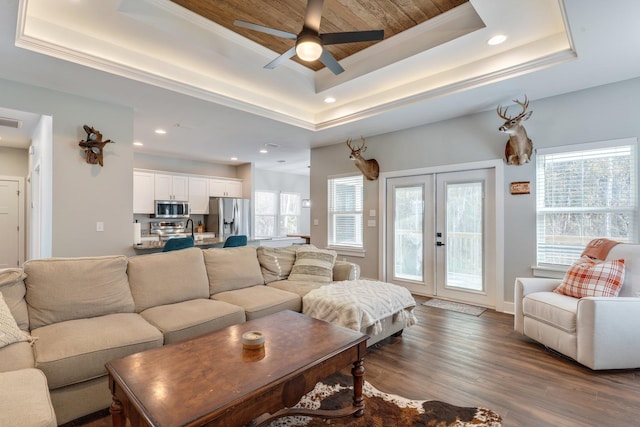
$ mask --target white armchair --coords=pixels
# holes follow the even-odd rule
[[[565,355],[594,370],[636,368],[640,368],[640,244],[619,244],[611,249],[606,260],[625,259],[625,278],[618,297],[595,297],[575,298],[551,292],[560,284],[561,279],[527,278],[517,278],[515,282],[514,303],[515,307],[514,326],[515,330]]]

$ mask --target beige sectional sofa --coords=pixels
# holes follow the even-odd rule
[[[288,290],[266,285],[286,283],[298,250],[309,247],[271,248],[247,246],[238,248],[190,249],[132,257],[116,256],[73,258],[57,258],[27,261],[21,269],[0,270],[0,290],[18,328],[33,337],[0,348],[0,398],[6,391],[7,384],[24,381],[34,385],[33,395],[45,396],[32,404],[39,407],[16,406],[13,413],[0,414],[0,425],[6,420],[26,420],[19,412],[46,412],[48,397],[55,412],[53,423],[62,424],[107,407],[111,401],[104,364],[109,360],[192,337],[286,309],[300,311],[303,294],[326,283],[326,275],[318,281],[301,281],[288,283]],[[335,261],[328,281],[355,280],[360,273],[356,264]],[[38,423],[29,423],[21,425],[52,425],[51,419]],[[44,373],[44,378],[34,378],[34,371]],[[49,390],[49,394],[41,392],[45,384]]]

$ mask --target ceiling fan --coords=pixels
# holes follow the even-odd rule
[[[341,73],[345,70],[325,47],[327,45],[382,40],[384,36],[384,30],[377,30],[331,33],[320,34],[319,30],[322,13],[323,0],[308,0],[303,27],[299,34],[295,34],[260,25],[239,20],[234,20],[234,25],[269,34],[289,39],[296,40],[295,46],[285,52],[263,67],[271,70],[285,60],[291,58],[295,55],[302,60],[309,62],[319,60],[336,75]]]

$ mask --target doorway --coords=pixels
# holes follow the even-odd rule
[[[22,207],[24,203],[23,179],[18,177],[0,177],[0,235],[3,236],[3,242],[0,246],[0,268],[15,268],[21,266],[24,261],[24,216]]]
[[[498,205],[496,195],[496,166],[462,170],[429,172],[385,178],[385,228],[383,235],[384,280],[407,287],[411,292],[422,295],[431,296],[495,308],[502,303],[496,299],[502,292],[500,249],[502,245],[498,228]]]

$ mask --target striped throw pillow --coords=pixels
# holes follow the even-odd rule
[[[288,279],[292,281],[300,281],[326,283],[331,283],[333,276],[333,268],[337,255],[335,251],[319,249],[299,249],[296,253],[296,259]]]
[[[583,256],[569,268],[562,282],[554,291],[554,292],[578,298],[593,296],[616,297],[619,293],[624,280],[625,272],[624,260],[621,259],[601,262],[597,262],[588,257]]]

